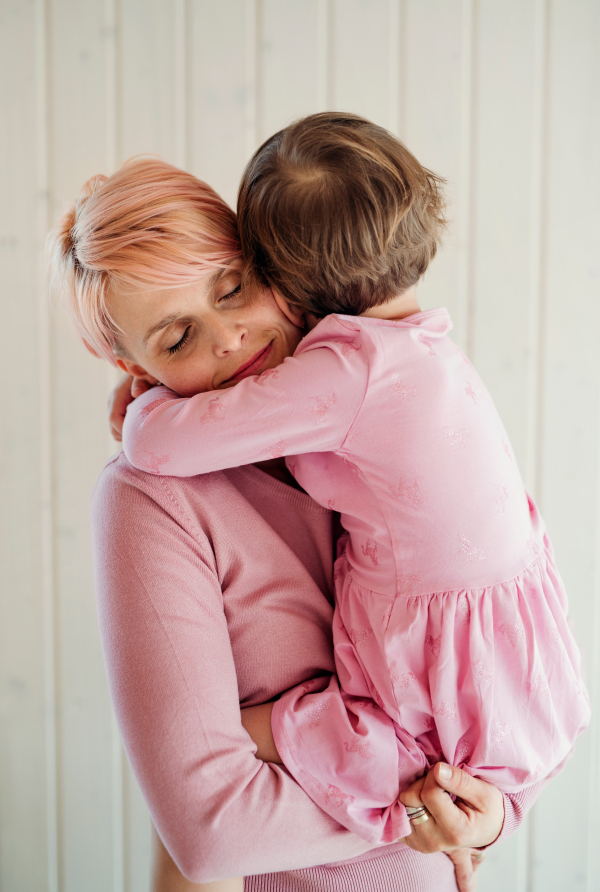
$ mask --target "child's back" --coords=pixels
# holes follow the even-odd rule
[[[341,447],[334,454],[317,452],[288,459],[288,465],[303,487],[322,504],[341,512],[343,527],[351,534],[346,554],[353,577],[360,585],[389,596],[408,596],[477,588],[510,580],[530,564],[541,550],[542,533],[532,516],[524,487],[503,427],[491,399],[473,367],[446,335],[452,326],[445,309],[415,314],[401,321],[330,316],[302,341],[296,356],[323,342],[340,353],[347,366],[337,377],[338,386],[365,390],[360,405]],[[313,382],[307,388],[307,400],[312,402],[315,427],[341,398],[326,379],[317,394]]]
[[[334,384],[365,388],[360,407],[339,450],[292,456],[287,463],[302,486],[320,503],[340,511],[349,539],[337,565],[334,637],[337,667],[344,697],[373,698],[401,731],[398,743],[401,787],[407,785],[429,764],[442,759],[465,768],[509,793],[549,775],[567,756],[589,719],[589,704],[581,679],[580,655],[566,619],[566,599],[541,518],[525,490],[505,432],[493,402],[471,364],[446,335],[451,326],[446,310],[433,310],[395,322],[373,318],[327,317],[304,341],[296,355],[324,344],[347,358],[348,375],[324,382],[321,392],[306,394],[324,417],[340,400]],[[290,691],[274,706],[273,725],[279,755],[301,783],[336,817],[366,803],[382,769],[375,731],[367,719],[358,733],[331,705],[339,693],[329,686]],[[353,826],[365,833],[371,817],[363,813]],[[379,817],[371,826],[375,839],[380,831]],[[325,755],[335,750],[335,768]]]

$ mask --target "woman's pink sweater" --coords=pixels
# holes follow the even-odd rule
[[[107,463],[93,496],[92,515],[99,621],[111,694],[126,750],[160,835],[183,873],[196,883],[245,874],[247,890],[384,890],[455,890],[452,865],[445,855],[420,856],[400,843],[374,849],[323,813],[283,768],[254,759],[255,746],[241,725],[239,707],[261,703],[308,679],[333,673],[331,631],[332,515],[306,495],[249,466],[192,478],[155,477],[133,469],[121,453]],[[504,838],[516,828],[544,784],[505,798]]]

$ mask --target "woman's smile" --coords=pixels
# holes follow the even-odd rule
[[[230,378],[223,382],[223,384],[236,383],[244,378],[259,374],[267,363],[270,356],[273,350],[273,340],[271,340],[267,346],[259,351],[246,362],[242,364]]]

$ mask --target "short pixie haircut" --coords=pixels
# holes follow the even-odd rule
[[[90,351],[114,364],[118,354],[125,355],[119,343],[120,332],[108,309],[108,297],[113,293],[150,291],[191,284],[210,270],[241,265],[241,251],[235,215],[231,208],[205,183],[155,157],[136,157],[128,161],[110,177],[96,176],[86,183],[76,201],[65,211],[48,238],[50,286],[52,292],[60,295],[75,326]]]
[[[248,276],[277,289],[289,302],[320,317],[333,312],[358,315],[414,285],[424,273],[435,254],[445,225],[442,179],[423,167],[398,139],[383,128],[353,114],[326,112],[305,117],[275,134],[259,148],[245,170],[238,196],[238,224]]]

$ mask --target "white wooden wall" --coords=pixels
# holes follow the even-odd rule
[[[600,705],[600,353],[598,349],[600,264],[600,0],[0,0],[0,265],[2,405],[0,451],[1,552],[0,699],[0,889],[5,892],[140,892],[148,888],[148,817],[122,753],[107,693],[95,619],[87,508],[95,480],[109,452],[105,403],[111,374],[80,347],[63,318],[53,315],[43,301],[43,274],[39,261],[43,239],[57,212],[91,174],[110,171],[131,154],[152,151],[206,179],[233,204],[242,166],[260,141],[294,117],[325,108],[352,109],[398,132],[423,162],[448,179],[452,201],[450,237],[421,289],[424,306],[447,305],[455,320],[455,338],[468,351],[499,403],[528,485],[542,507],[570,593],[573,622],[584,651],[597,720],[563,775],[554,781],[519,834],[492,854],[483,870],[481,892],[598,892],[600,888],[600,747],[597,712]]]

